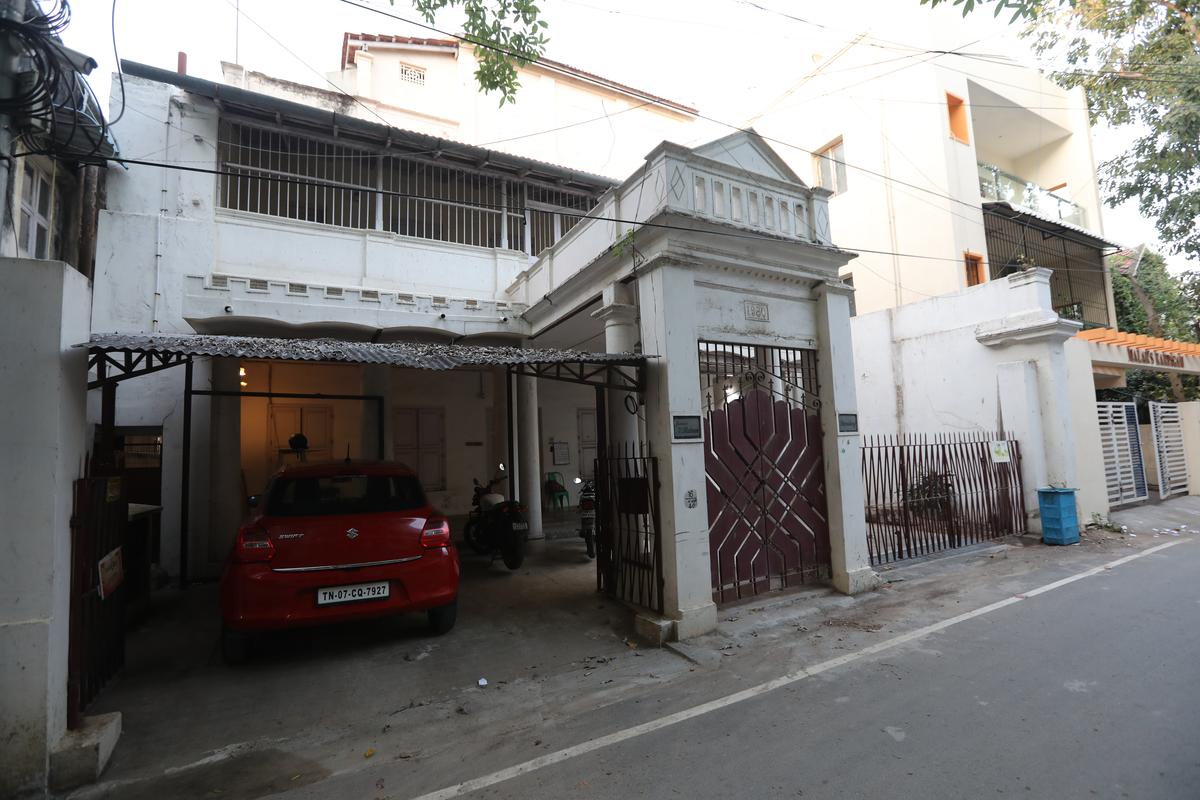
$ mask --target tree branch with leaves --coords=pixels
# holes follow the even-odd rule
[[[534,0],[413,0],[414,7],[428,23],[433,24],[439,11],[450,7],[461,8],[464,14],[463,37],[474,48],[477,64],[475,76],[478,85],[485,92],[499,91],[501,104],[514,102],[520,85],[516,69],[538,60],[544,52],[548,24],[541,16],[540,8]]]

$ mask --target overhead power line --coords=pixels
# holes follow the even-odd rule
[[[416,26],[443,36],[450,37],[469,45],[489,49],[512,58],[527,59],[527,55],[488,42],[474,41],[462,35],[451,33],[431,25],[419,22],[351,0],[338,0],[338,2]],[[893,178],[877,171],[846,161],[838,161],[845,166],[867,174],[969,207],[975,205],[941,192]],[[765,140],[815,156],[817,152],[801,146],[759,133],[735,124],[697,112],[696,116],[735,131],[747,133],[753,132]],[[553,64],[542,64],[542,68],[569,76],[574,79],[604,87],[604,81],[576,72],[567,72]],[[665,106],[665,101],[635,89],[625,89],[627,93],[656,105]],[[934,53],[931,58],[939,57],[942,53]]]

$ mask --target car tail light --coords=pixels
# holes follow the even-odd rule
[[[241,563],[264,562],[270,561],[275,553],[275,548],[266,530],[256,524],[249,524],[239,529],[234,550],[234,560]]]
[[[449,546],[451,539],[450,527],[446,519],[430,519],[426,523],[421,536],[421,543],[422,547],[429,549]]]

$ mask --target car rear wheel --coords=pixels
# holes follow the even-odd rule
[[[223,661],[228,665],[234,666],[246,663],[250,658],[252,646],[252,638],[249,634],[223,629],[221,637],[221,652]]]
[[[430,632],[434,635],[442,635],[450,631],[455,625],[457,613],[457,601],[447,605],[432,609],[427,612]]]

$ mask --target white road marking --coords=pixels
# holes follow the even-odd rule
[[[413,800],[450,800],[610,746],[658,731],[724,708],[744,702],[836,668],[946,629],[963,622],[985,615],[1030,598],[1191,540],[1180,539],[1165,543],[1025,592],[923,627],[844,655],[803,668],[738,692],[553,752],[491,773],[413,798]]]

